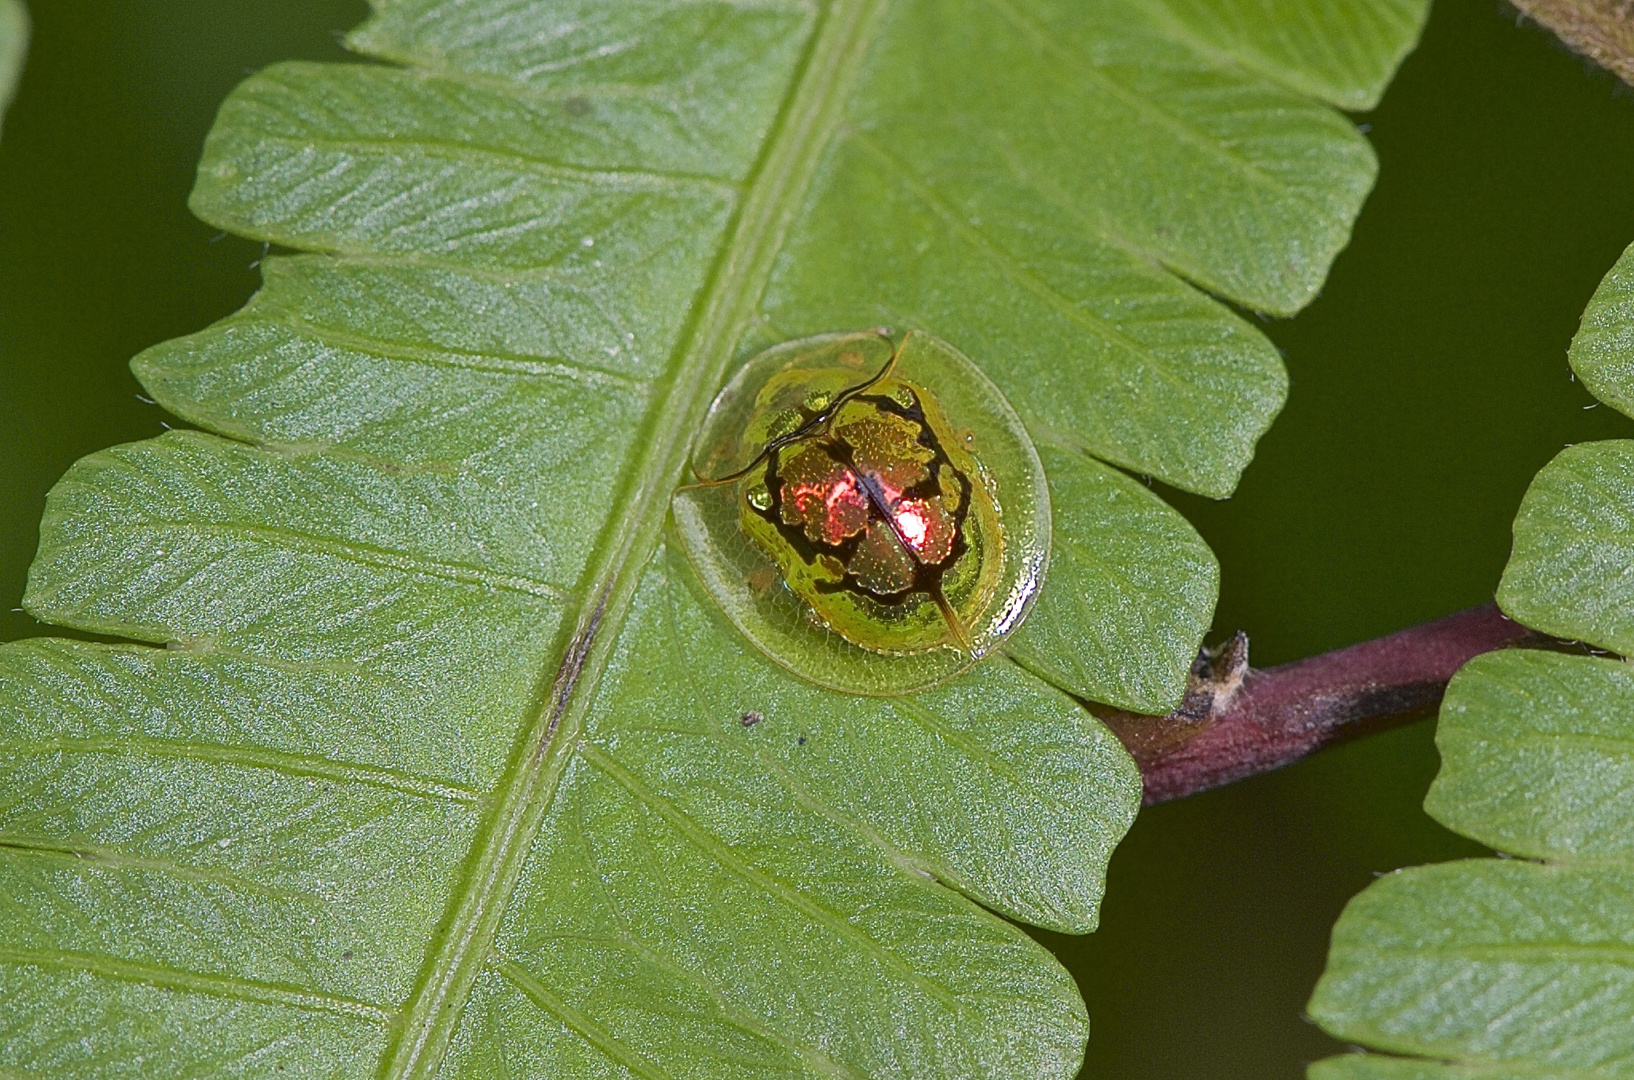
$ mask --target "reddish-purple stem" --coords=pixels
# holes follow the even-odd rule
[[[1199,656],[1183,706],[1167,716],[1154,717],[1112,710],[1096,710],[1129,749],[1143,773],[1146,805],[1178,798],[1287,765],[1336,740],[1386,722],[1424,713],[1438,704],[1453,673],[1479,653],[1540,639],[1489,604],[1364,643],[1260,671],[1247,667],[1247,637],[1242,634]]]

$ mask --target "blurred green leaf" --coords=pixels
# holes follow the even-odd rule
[[[1278,38],[1247,3],[1211,7],[1229,41],[1154,5],[860,0],[607,4],[585,0],[385,0],[350,43],[388,65],[277,65],[227,100],[202,159],[192,206],[213,224],[308,253],[268,260],[263,291],[231,319],[138,356],[135,371],[168,410],[200,428],[86,458],[52,492],[26,602],[41,619],[145,645],[36,640],[0,647],[0,1069],[37,1075],[1067,1076],[1078,1068],[1087,1021],[1070,977],[1002,914],[1067,931],[1094,927],[1107,857],[1139,804],[1138,776],[1117,742],[1067,693],[1159,709],[1177,701],[1214,599],[1216,564],[1189,527],[1148,492],[1083,451],[1210,495],[1228,494],[1285,390],[1277,353],[1255,329],[1177,275],[1247,306],[1290,312],[1314,295],[1373,178],[1374,157],[1344,117],[1256,71],[1269,56],[1291,82],[1375,94],[1422,19],[1363,16],[1324,22],[1341,40]],[[1005,658],[913,698],[849,699],[796,681],[743,643],[661,543],[666,507],[700,416],[730,363],[767,338],[880,323],[924,326],[972,352],[1050,446],[1061,565],[1024,654],[1059,690]]]
[[[1312,1080],[1435,1080],[1477,1076],[1612,1080],[1634,1077],[1634,669],[1624,660],[1518,650],[1478,656],[1454,676],[1441,707],[1437,740],[1443,763],[1424,808],[1440,822],[1480,842],[1539,862],[1475,860],[1400,871],[1381,879],[1349,903],[1335,928],[1328,964],[1309,1006],[1310,1014],[1334,1036],[1427,1061],[1349,1055],[1313,1065]],[[1634,549],[1634,441],[1606,441],[1567,448],[1535,477],[1515,521],[1515,547],[1498,593],[1504,612],[1531,627],[1629,653],[1634,642]],[[1625,298],[1631,254],[1626,252],[1594,297],[1572,349],[1573,365],[1602,375],[1592,390],[1623,393],[1634,358],[1634,309]]]
[[[1634,441],[1616,440],[1569,447],[1541,470],[1527,492],[1514,526],[1515,546],[1498,591],[1498,600],[1508,614],[1529,626],[1562,637],[1578,639],[1625,654],[1634,654]],[[1634,402],[1634,249],[1632,245],[1604,278],[1585,311],[1568,355],[1573,368],[1593,395],[1628,415]]]
[[[1580,328],[1571,345],[1569,356],[1572,367],[1587,389],[1599,399],[1627,415],[1634,416],[1634,245],[1631,245],[1603,280],[1584,312]]]
[[[1571,1069],[1537,1070],[1527,1064],[1509,1068],[1500,1065],[1462,1066],[1413,1058],[1399,1058],[1373,1054],[1350,1054],[1324,1059],[1313,1063],[1308,1070],[1309,1080],[1477,1080],[1582,1080],[1584,1073]]]
[[[0,0],[0,120],[11,99],[26,56],[29,33],[29,23],[26,10],[20,0]]]

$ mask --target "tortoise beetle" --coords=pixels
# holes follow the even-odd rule
[[[718,395],[705,421],[693,462],[695,481],[680,488],[673,503],[680,543],[717,605],[761,650],[796,673],[829,687],[864,694],[903,694],[950,678],[989,654],[1020,623],[1042,584],[1049,548],[1049,501],[1041,465],[1027,433],[1001,393],[966,356],[925,332],[910,331],[897,346],[879,330],[817,336],[775,346],[751,359]]]

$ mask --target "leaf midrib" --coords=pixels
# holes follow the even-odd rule
[[[478,834],[463,876],[404,1011],[397,1020],[378,1075],[385,1080],[428,1078],[438,1072],[472,984],[487,961],[507,904],[572,751],[640,576],[658,543],[673,486],[701,416],[750,320],[810,181],[837,128],[871,36],[888,0],[835,0],[819,17],[806,51],[701,298],[679,346],[658,412],[643,431],[648,452],[636,465],[585,574],[578,614],[562,644],[560,665],[542,673],[532,715],[496,790],[497,804]]]

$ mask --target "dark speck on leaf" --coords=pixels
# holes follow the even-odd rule
[[[590,113],[591,105],[587,98],[580,96],[576,96],[565,99],[564,108],[568,115],[575,117],[582,117]]]
[[[807,738],[803,733],[797,739],[797,745],[805,745]]]
[[[341,955],[342,959],[349,960],[353,958],[353,951],[344,951]]]
[[[749,711],[742,714],[740,722],[746,728],[754,726],[762,722],[764,718],[760,712],[756,711]]]

